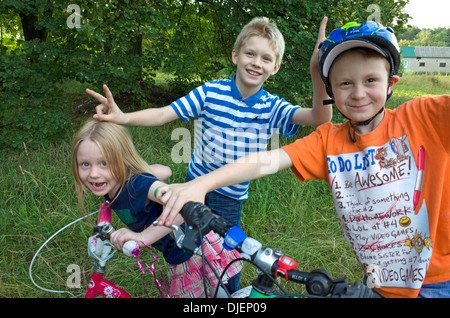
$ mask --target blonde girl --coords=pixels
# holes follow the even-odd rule
[[[132,240],[152,246],[162,252],[165,259],[169,264],[169,276],[171,280],[170,297],[203,297],[203,271],[201,258],[177,247],[168,228],[151,226],[153,222],[161,215],[163,207],[158,194],[159,187],[166,185],[162,180],[167,179],[171,174],[170,168],[160,165],[148,165],[137,152],[127,129],[123,126],[108,122],[103,122],[91,119],[84,124],[73,139],[72,152],[72,168],[78,200],[83,211],[85,211],[83,202],[86,195],[91,192],[95,195],[102,197],[109,202],[111,208],[128,228],[123,228],[116,231],[111,235],[111,242],[118,250],[122,250],[123,245],[127,240]],[[216,271],[220,274],[225,266],[240,255],[236,252],[222,249],[221,239],[211,232],[207,234],[203,241],[205,255]],[[217,280],[209,266],[205,266],[205,273],[211,288],[217,287]],[[227,280],[240,271],[242,265],[235,261],[225,275]],[[181,225],[184,221],[181,216],[176,219],[175,224]]]

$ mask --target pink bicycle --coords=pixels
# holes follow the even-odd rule
[[[131,298],[132,296],[122,288],[104,278],[106,270],[106,262],[113,256],[116,251],[109,240],[109,235],[115,230],[111,224],[111,210],[107,202],[104,202],[98,211],[93,212],[74,221],[68,224],[59,230],[43,243],[33,257],[29,267],[29,277],[33,284],[38,288],[47,292],[58,293],[66,293],[76,298],[74,294],[68,291],[48,289],[38,285],[33,279],[32,268],[36,257],[48,242],[65,229],[83,219],[93,215],[99,213],[97,224],[94,228],[95,235],[88,238],[88,253],[93,263],[93,272],[84,298],[94,298],[98,296],[109,298]],[[168,292],[161,268],[155,254],[153,258],[160,270],[162,285],[159,281],[156,276],[155,264],[153,262],[149,265],[143,261],[139,254],[140,249],[135,241],[128,241],[124,246],[123,251],[125,255],[134,256],[143,274],[143,283],[145,291],[148,295],[145,285],[145,274],[144,267],[147,267],[153,277],[162,297],[164,298],[163,284],[166,290],[167,297],[169,297]]]
[[[208,207],[200,203],[188,202],[180,212],[187,224],[185,231],[174,225],[170,226],[174,231],[174,239],[179,247],[202,256],[201,248],[196,243],[200,237],[213,230],[224,239],[224,248],[238,250],[243,257],[233,261],[245,261],[257,266],[257,278],[253,280],[251,285],[243,288],[227,297],[236,298],[296,298],[303,297],[326,298],[376,298],[381,297],[369,287],[358,282],[349,284],[347,278],[333,279],[327,271],[321,269],[310,272],[303,272],[296,269],[298,263],[275,248],[263,248],[260,242],[246,235],[239,227],[233,225],[224,218],[212,213]],[[109,236],[114,230],[111,224],[111,211],[106,201],[101,206],[99,210],[88,215],[99,213],[97,225],[94,227],[95,235],[88,239],[88,253],[93,262],[93,273],[85,297],[90,298],[101,296],[109,298],[131,298],[130,294],[113,283],[105,279],[106,263],[116,251],[109,240]],[[275,280],[278,276],[292,283],[305,285],[307,290],[308,294],[290,294]],[[136,241],[127,241],[124,245],[123,250],[124,254],[135,257],[145,277],[144,268],[140,262],[140,249]],[[31,280],[38,288],[50,292],[74,294],[66,291],[58,291],[42,288],[34,282],[31,273],[31,269],[36,256],[46,243],[64,229],[88,216],[84,216],[59,230],[43,244],[32,259],[29,270]],[[151,266],[144,264],[152,274],[162,297],[164,297],[162,284],[156,279],[154,262]],[[226,267],[221,276],[216,274],[220,283]],[[162,276],[163,283],[169,298],[168,290]],[[212,297],[217,297],[218,287]],[[158,265],[162,275],[162,269],[154,256]],[[207,264],[207,258],[201,259]],[[274,288],[275,284],[279,289]]]
[[[93,262],[93,272],[85,297],[88,298],[94,298],[97,296],[102,296],[108,298],[131,298],[132,296],[120,287],[104,278],[104,274],[106,270],[106,261],[110,259],[116,251],[109,240],[110,233],[115,230],[111,224],[111,210],[107,202],[101,205],[97,224],[94,228],[95,235],[90,237],[88,243],[88,253]],[[124,255],[139,257],[139,248],[137,242],[133,241],[127,241],[123,248]],[[155,278],[155,282],[160,292],[163,298],[162,285],[157,279],[155,275],[155,269],[154,265],[150,266],[146,264],[149,270]],[[138,259],[138,263],[144,275],[144,269]],[[165,286],[164,278],[162,278],[164,286]],[[167,287],[166,288],[167,295],[169,298]],[[161,275],[162,271],[160,266]]]

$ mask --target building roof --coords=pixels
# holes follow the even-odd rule
[[[415,57],[415,55],[414,51],[415,47],[413,46],[401,46],[401,57]]]
[[[410,57],[433,58],[450,58],[450,47],[445,47],[425,46],[401,46],[401,56],[404,58]]]

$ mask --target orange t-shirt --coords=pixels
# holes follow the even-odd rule
[[[375,130],[365,135],[357,135],[357,142],[350,142],[348,135],[349,124],[322,124],[315,132],[284,147],[293,162],[292,170],[299,180],[320,179],[326,180],[332,192],[338,217],[346,239],[371,283],[379,293],[386,297],[416,297],[423,284],[444,282],[450,279],[450,95],[435,97],[423,97],[407,102],[394,110],[386,109],[384,118]]]

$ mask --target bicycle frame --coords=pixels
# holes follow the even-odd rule
[[[97,225],[98,226],[93,229],[98,231],[98,234],[89,238],[88,245],[88,254],[92,259],[94,267],[92,276],[86,293],[85,298],[94,298],[97,296],[102,296],[108,298],[131,298],[132,296],[124,290],[113,283],[107,280],[103,277],[106,270],[106,261],[110,259],[116,251],[114,249],[112,245],[104,235],[105,234],[101,229],[106,228],[106,231],[111,231],[111,210],[107,202],[105,202],[101,205]]]
[[[103,274],[93,272],[85,298],[94,298],[97,296],[102,296],[108,298],[131,298],[133,297],[124,290],[113,283],[103,278]]]

